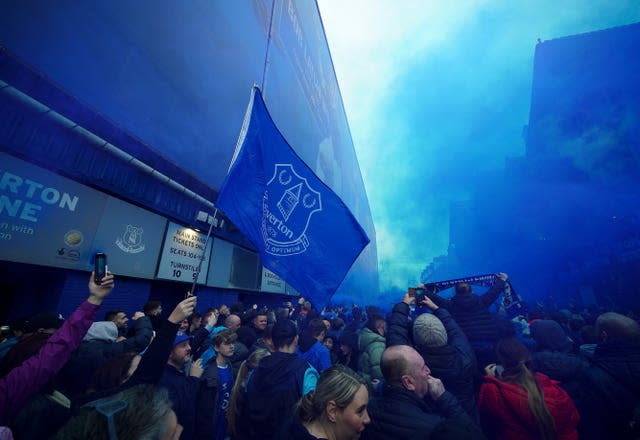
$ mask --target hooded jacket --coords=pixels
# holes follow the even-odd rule
[[[510,440],[535,440],[539,438],[537,426],[528,405],[528,396],[526,390],[520,386],[512,383],[505,382],[487,374],[481,387],[478,402],[478,407],[483,424],[490,438]],[[535,373],[534,377],[542,389],[544,400],[555,422],[558,440],[578,440],[578,433],[576,428],[580,418],[577,410],[568,394],[559,386],[557,382],[540,373]]]
[[[92,324],[87,333],[83,339],[83,341],[92,341],[97,340],[102,341],[115,342],[118,336],[118,329],[114,322],[110,321],[99,321]]]
[[[305,378],[308,370],[317,377],[317,372],[305,361],[293,354],[281,352],[275,352],[263,358],[248,380],[247,389],[247,411],[246,418],[250,433],[250,438],[260,438],[271,439],[286,419],[292,415],[293,407],[303,394]]]
[[[87,335],[73,357],[61,372],[58,378],[64,386],[64,391],[71,397],[84,394],[90,384],[92,375],[107,359],[120,354],[130,352],[139,353],[149,345],[153,332],[149,318],[140,316],[135,322],[135,336],[116,343],[112,336],[118,334],[114,322],[96,322],[91,327],[91,333]]]

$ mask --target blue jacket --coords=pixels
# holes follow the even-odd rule
[[[307,361],[312,366],[320,373],[332,365],[329,351],[326,346],[325,346],[317,340],[306,352],[297,351],[298,357],[302,359]]]

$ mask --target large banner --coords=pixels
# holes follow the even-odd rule
[[[313,171],[300,159],[278,130],[270,116],[258,88],[254,86],[231,169],[218,195],[217,205],[250,240],[259,252],[263,265],[275,273],[318,306],[326,303],[336,291],[355,260],[370,240],[356,219],[339,197],[315,175]]]
[[[91,256],[93,239],[106,202],[107,196],[70,180],[8,155],[0,153],[0,256],[4,260],[76,269],[85,269]]]
[[[92,270],[92,255],[97,251],[107,252],[109,269],[117,274],[149,278],[153,278],[162,236],[166,222],[164,218],[109,196],[44,169],[0,152],[0,251],[0,259],[9,261],[82,270]]]
[[[206,235],[189,228],[173,223],[169,223],[166,234],[157,275],[157,278],[188,282],[193,282],[204,251],[204,256],[197,282],[201,284],[206,282],[212,245],[212,238],[206,243]]]

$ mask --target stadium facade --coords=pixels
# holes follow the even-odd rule
[[[105,306],[133,312],[150,298],[175,303],[190,286],[201,252],[206,254],[199,280],[200,307],[241,300],[275,305],[296,292],[282,280],[262,267],[257,251],[222,214],[213,221],[213,239],[204,249],[204,235],[208,225],[198,220],[198,212],[213,214],[217,193],[229,167],[253,84],[260,86],[273,119],[296,152],[346,204],[372,239],[337,292],[338,297],[378,291],[376,236],[364,186],[317,4],[300,0],[259,0],[247,2],[173,2],[169,1],[53,2],[26,0],[4,8],[0,20],[0,286],[2,292],[1,317],[28,315],[36,306],[69,313],[86,293],[87,271],[91,270],[91,257],[97,250],[108,253],[110,271],[119,275],[118,294]]]

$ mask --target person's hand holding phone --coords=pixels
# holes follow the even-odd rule
[[[94,255],[94,274],[95,272],[94,280],[95,284],[99,285],[102,283],[102,279],[106,276],[108,270],[107,267],[107,255],[101,252],[99,252]]]
[[[404,295],[402,301],[403,302],[408,305],[410,305],[414,303],[415,301],[415,290],[414,288],[413,295],[411,295],[411,289],[413,288],[409,288],[409,289]]]
[[[421,303],[422,305],[426,305],[427,307],[433,311],[437,310],[439,308],[428,296],[424,295],[422,298]]]
[[[105,276],[101,278],[101,283],[96,285],[96,276],[95,272],[92,272],[89,281],[88,285],[90,293],[88,300],[91,304],[100,305],[103,301],[110,293],[114,287],[114,276],[108,271]]]

